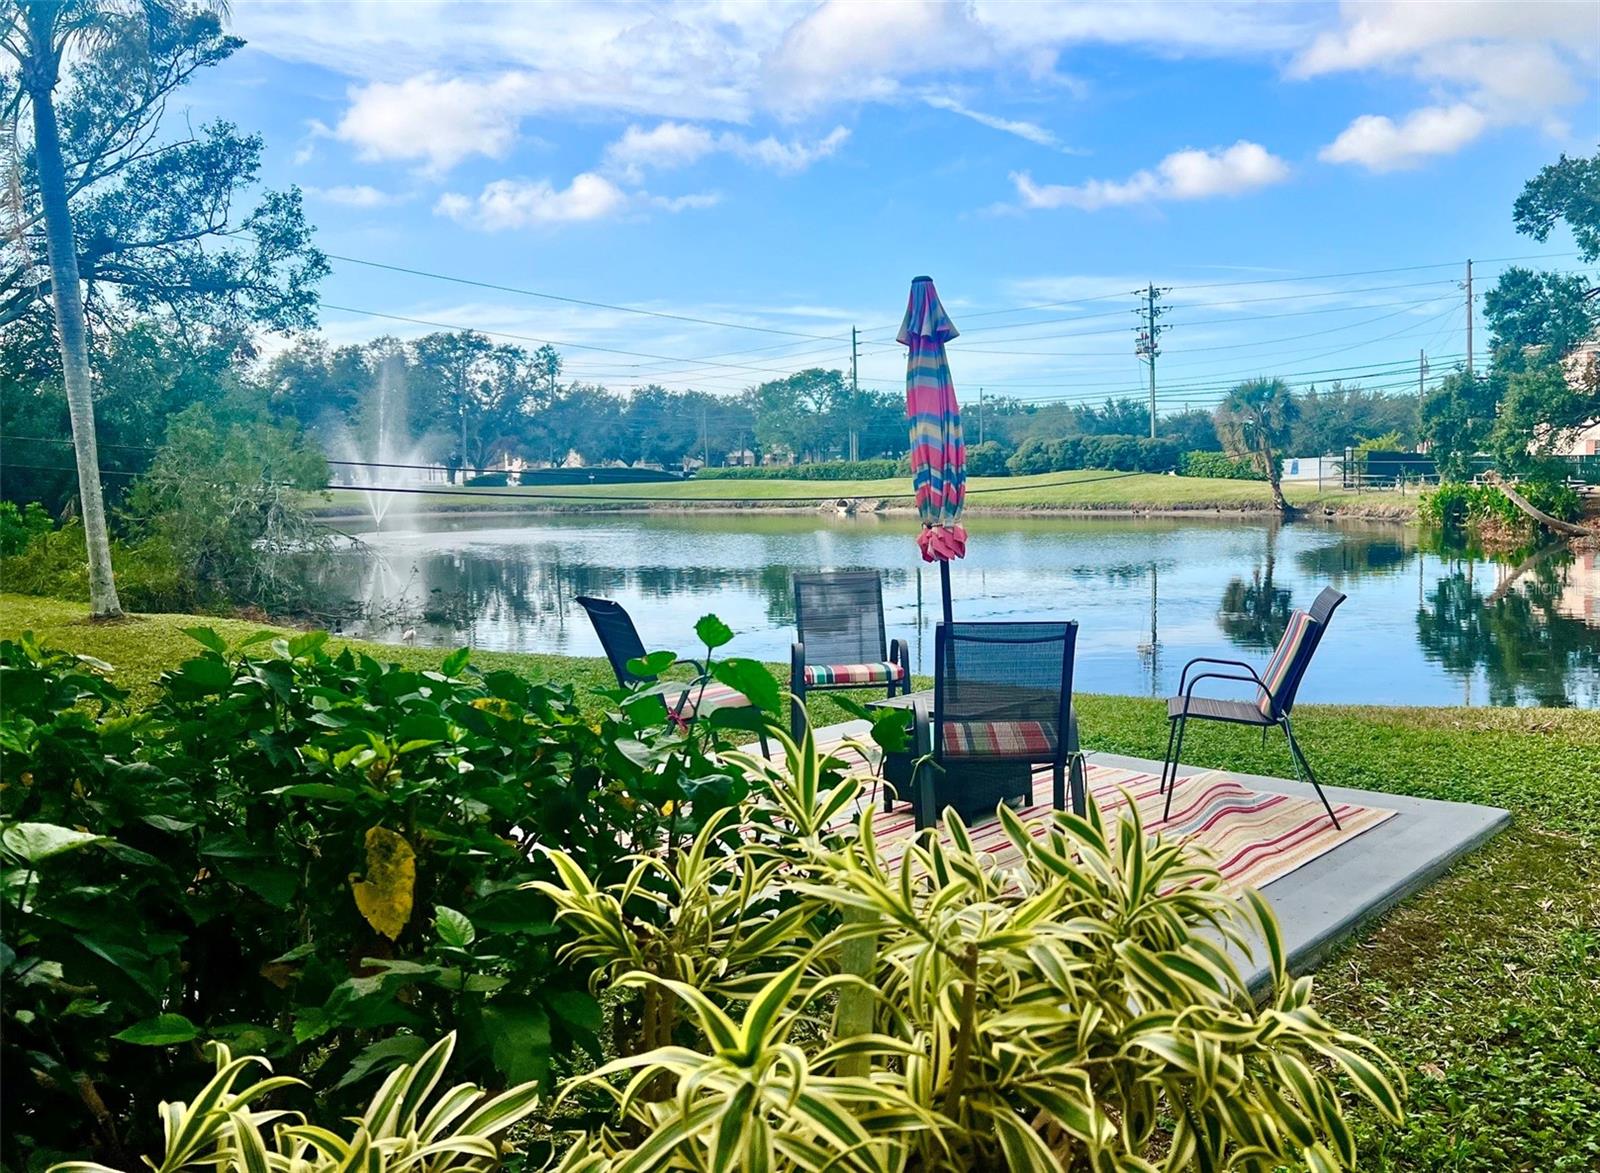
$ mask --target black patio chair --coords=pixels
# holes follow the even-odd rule
[[[1348,597],[1330,586],[1320,593],[1308,611],[1295,611],[1272,657],[1261,675],[1245,662],[1202,657],[1189,661],[1180,676],[1179,694],[1168,700],[1169,739],[1160,786],[1166,794],[1163,820],[1169,817],[1186,724],[1190,720],[1209,720],[1261,728],[1263,737],[1274,725],[1283,729],[1298,776],[1313,786],[1336,829],[1341,829],[1336,815],[1294,736],[1291,715],[1299,685],[1336,609]],[[1255,684],[1257,696],[1253,701],[1220,699],[1194,696],[1195,686],[1207,678]],[[1203,670],[1190,679],[1189,670],[1197,665],[1219,665],[1243,670],[1244,674]]]
[[[915,711],[918,750],[931,752],[935,770],[925,764],[916,771],[914,804],[918,829],[932,825],[945,805],[967,814],[979,814],[1001,801],[1018,800],[1025,805],[1033,802],[1033,767],[1047,763],[1053,768],[1053,806],[1067,810],[1067,776],[1071,772],[1071,810],[1082,815],[1085,809],[1084,773],[1071,697],[1077,623],[1064,621],[987,621],[940,624],[936,630],[935,686],[932,712],[919,705]]]
[[[910,692],[909,648],[904,640],[887,641],[880,574],[874,570],[796,574],[794,580],[797,637],[791,654],[792,732],[798,740],[805,717],[805,697],[811,692],[883,687],[888,697]]]
[[[585,596],[575,600],[587,613],[620,685],[648,687],[659,682],[659,677],[642,675],[631,670],[628,662],[646,657],[646,649],[627,610],[615,601]],[[683,683],[683,692],[669,691],[658,696],[669,720],[684,727],[697,716],[722,708],[752,708],[749,699],[733,688],[711,680],[702,662],[689,658],[679,658],[674,664],[692,667],[696,673],[695,679]],[[768,738],[763,732],[759,736],[763,754],[769,754]]]

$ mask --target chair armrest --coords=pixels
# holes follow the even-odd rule
[[[1195,687],[1204,679],[1223,679],[1254,684],[1267,693],[1269,698],[1275,702],[1272,692],[1253,672],[1247,676],[1225,673],[1208,672],[1199,674],[1189,682],[1187,690],[1183,694],[1184,705],[1182,715],[1187,716],[1189,702],[1194,692]]]
[[[791,652],[791,667],[790,690],[795,691],[803,686],[803,673],[805,665],[805,648],[804,641],[793,641]]]
[[[707,674],[707,669],[700,661],[690,658],[679,658],[674,661],[674,666],[681,665],[686,665],[695,668],[698,676],[704,678]]]
[[[889,650],[889,662],[905,666],[909,670],[909,647],[905,639],[897,638],[890,641]]]
[[[1197,664],[1216,664],[1241,668],[1250,673],[1260,683],[1259,678],[1255,676],[1255,669],[1250,665],[1244,662],[1208,657],[1196,657],[1185,664],[1180,675],[1178,690],[1180,694],[1184,693],[1187,674],[1192,667]]]

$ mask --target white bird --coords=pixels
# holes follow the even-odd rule
[[[414,643],[416,632],[414,628],[409,628],[402,633],[401,637],[402,641],[408,644]]]

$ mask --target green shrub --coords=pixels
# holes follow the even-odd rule
[[[1008,467],[1014,475],[1031,475],[1051,472],[1090,469],[1135,472],[1164,472],[1177,469],[1180,455],[1177,442],[1171,439],[1110,435],[1071,435],[1055,438],[1033,437],[1023,443],[1007,461]]]
[[[1418,506],[1419,518],[1427,524],[1446,530],[1457,530],[1489,523],[1510,529],[1531,531],[1536,524],[1494,485],[1444,482],[1435,489],[1422,495]],[[1529,481],[1518,486],[1519,493],[1534,507],[1560,520],[1573,521],[1582,515],[1582,500],[1575,491],[1561,482]]]
[[[49,514],[39,502],[30,502],[21,507],[13,502],[0,500],[0,557],[21,554],[35,538],[50,533],[55,527]]]
[[[1267,477],[1251,459],[1237,459],[1219,451],[1190,451],[1183,455],[1180,465],[1180,475],[1190,477],[1266,481]]]
[[[745,759],[764,784],[680,851],[641,862],[626,881],[597,886],[575,859],[554,856],[559,879],[537,884],[580,938],[563,955],[594,968],[603,989],[643,994],[646,1031],[613,1061],[567,1086],[563,1099],[600,1089],[615,1107],[612,1121],[580,1134],[558,1168],[564,1173],[664,1168],[808,1170],[1013,1170],[1354,1169],[1358,1161],[1338,1083],[1398,1121],[1405,1083],[1394,1063],[1368,1041],[1331,1027],[1311,1004],[1311,979],[1288,977],[1278,927],[1266,900],[1251,891],[1241,904],[1183,843],[1148,837],[1136,817],[1110,824],[1092,802],[1086,817],[1056,813],[1051,834],[1038,840],[1004,804],[997,809],[1018,864],[1002,870],[947,811],[948,843],[925,831],[893,867],[875,844],[870,810],[848,831],[836,831],[838,816],[867,802],[860,778],[831,777],[807,733],[798,744],[774,730],[786,747],[786,769]],[[1259,933],[1275,984],[1268,1004],[1258,1008],[1229,954]]]
[[[967,449],[967,471],[971,476],[998,477],[1011,475],[1007,463],[1012,451],[999,441],[989,440]]]
[[[165,536],[157,534],[136,543],[115,539],[110,547],[120,600],[129,611],[190,611],[220,600],[202,596],[194,579]],[[75,518],[58,530],[41,533],[20,552],[0,559],[0,577],[7,590],[30,595],[61,598],[88,598],[88,574],[82,523]]]
[[[833,481],[840,480],[879,480],[909,475],[908,460],[870,459],[857,461],[836,461],[751,467],[701,468],[694,474],[697,479]]]
[[[610,694],[610,712],[591,723],[570,688],[472,668],[464,648],[426,672],[325,649],[326,633],[248,638],[230,649],[211,629],[195,628],[198,654],[162,677],[156,702],[135,714],[91,662],[42,648],[29,636],[0,644],[0,834],[4,849],[4,1028],[0,1038],[5,1124],[0,1164],[21,1169],[21,1152],[113,1152],[117,1143],[136,1144],[166,1080],[194,1078],[198,1042],[212,1038],[268,1055],[308,1077],[331,1106],[346,1104],[362,1082],[421,1053],[422,1039],[458,1031],[457,1062],[484,1085],[544,1078],[550,1063],[580,1064],[599,1054],[601,1018],[583,967],[554,960],[562,937],[546,900],[521,885],[552,874],[541,847],[568,850],[603,883],[622,875],[629,852],[655,849],[663,833],[687,833],[745,791],[744,773],[712,755],[719,735],[703,721],[670,728],[657,690]],[[739,684],[743,661],[717,662],[717,678]],[[725,629],[708,619],[700,627],[719,644]]]

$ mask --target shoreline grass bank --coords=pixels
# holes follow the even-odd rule
[[[1404,1065],[1410,1085],[1407,1123],[1395,1130],[1364,1111],[1355,1115],[1365,1168],[1384,1170],[1588,1170],[1600,1163],[1600,1143],[1591,1126],[1600,1110],[1600,782],[1600,713],[1550,709],[1467,709],[1308,705],[1297,709],[1299,732],[1326,783],[1505,806],[1515,813],[1514,827],[1422,892],[1367,926],[1323,964],[1316,977],[1320,1001],[1334,1022],[1374,1038]],[[150,696],[151,682],[199,648],[181,629],[209,625],[231,642],[269,626],[251,621],[188,615],[135,616],[122,623],[90,624],[82,604],[0,594],[0,639],[31,628],[45,643],[106,659],[137,702]],[[1161,701],[1089,694],[1078,701],[1086,748],[1159,757],[1165,725]],[[1226,769],[1285,776],[1290,768],[1282,744],[1223,727],[1199,727],[1184,758]],[[603,660],[484,652],[473,662],[571,682],[583,693],[612,679]],[[437,666],[446,650],[339,640],[334,641],[410,667]],[[818,724],[838,718],[840,712],[825,699],[811,709]]]
[[[878,480],[806,481],[717,479],[638,484],[481,488],[427,487],[424,492],[399,494],[410,512],[447,513],[721,511],[775,510],[802,513],[831,508],[842,499],[861,511],[915,516],[907,477]],[[1055,514],[1067,516],[1190,515],[1198,513],[1248,515],[1272,512],[1271,492],[1264,482],[1086,471],[1021,477],[975,477],[968,480],[967,513],[993,516]],[[1283,490],[1292,507],[1313,515],[1406,521],[1415,517],[1415,493],[1346,491],[1335,486],[1287,483]],[[329,520],[367,515],[365,491],[339,488],[311,507],[314,514]]]

